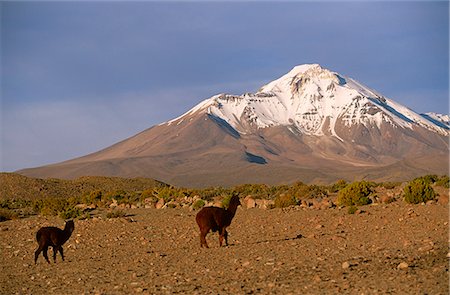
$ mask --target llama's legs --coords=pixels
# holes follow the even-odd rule
[[[200,239],[201,247],[206,246],[204,247],[209,248],[206,241],[206,234],[208,233],[201,232],[200,235]]]
[[[43,248],[43,246],[42,248],[40,244],[38,248],[35,252],[35,263],[36,265],[37,261],[39,255],[41,251],[42,253]]]
[[[43,249],[43,255],[47,262],[50,263],[50,261],[49,261],[47,252],[48,250],[48,246],[45,246]]]
[[[55,264],[56,262],[57,249],[56,246],[52,246],[53,250],[53,258]]]
[[[221,228],[219,232],[219,245],[222,246],[223,242],[224,238],[227,246],[228,245],[227,242],[227,235],[226,228]]]
[[[62,260],[63,261],[64,261],[64,257],[63,250],[62,246],[59,246],[59,250]]]
[[[224,231],[224,236],[223,234],[225,241],[225,245],[228,246],[228,241],[227,240],[228,234],[225,228]]]

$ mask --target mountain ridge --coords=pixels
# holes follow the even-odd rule
[[[447,115],[435,114],[421,115],[350,78],[323,68],[317,64],[309,64],[295,67],[285,75],[261,87],[257,92],[240,95],[218,94],[201,102],[180,116],[147,129],[131,137],[95,153],[56,164],[18,171],[26,176],[72,178],[87,175],[134,177],[149,177],[176,185],[187,186],[233,185],[245,183],[258,183],[277,184],[298,181],[328,183],[338,179],[401,180],[430,173],[448,174],[448,137],[450,133]]]

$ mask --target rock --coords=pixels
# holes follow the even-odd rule
[[[113,199],[111,204],[109,206],[110,208],[114,208],[118,206],[117,200],[115,199]]]
[[[255,208],[256,206],[256,202],[254,198],[249,195],[250,196],[245,197],[243,201],[243,203],[245,207],[245,208],[249,209],[251,208]]]
[[[348,261],[346,261],[342,263],[342,269],[349,269],[351,265],[350,264]]]
[[[311,207],[314,209],[317,209],[315,210],[321,209],[321,202],[317,201],[319,200],[314,199],[311,201],[312,205]]]
[[[440,194],[438,200],[437,199],[438,204],[443,205],[448,205],[449,203],[449,197],[448,195]]]
[[[378,201],[381,203],[387,204],[391,203],[395,201],[395,196],[394,198],[393,194],[386,194],[388,195],[383,195],[379,197]]]
[[[405,262],[401,262],[397,267],[397,269],[406,269],[410,266]]]
[[[311,204],[307,201],[306,200],[302,200],[300,204],[300,207],[305,208],[311,207],[310,206]]]
[[[320,204],[320,209],[324,209],[333,208],[335,207],[335,204],[331,201],[328,199],[323,199]]]
[[[314,281],[317,282],[317,283],[322,281],[321,277],[319,275],[315,275],[314,277]]]
[[[274,208],[274,201],[272,200],[256,199],[255,201],[256,207],[263,209],[270,209]]]
[[[165,203],[164,199],[160,198],[156,204],[155,207],[156,209],[160,209],[164,207],[163,206],[165,205]]]

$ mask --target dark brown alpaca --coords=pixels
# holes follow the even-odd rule
[[[227,209],[216,207],[205,207],[200,210],[196,216],[196,221],[200,229],[200,239],[201,247],[206,246],[204,247],[209,248],[206,241],[206,236],[210,230],[219,232],[219,245],[222,246],[223,241],[225,238],[225,244],[228,246],[227,238],[228,234],[226,228],[230,225],[232,220],[235,215],[237,208],[241,204],[238,196],[233,196],[230,201],[229,205]]]
[[[35,252],[35,265],[36,263],[40,252],[43,252],[43,255],[47,262],[50,263],[48,258],[47,251],[50,245],[53,249],[53,259],[56,264],[56,257],[57,251],[59,251],[63,261],[64,261],[63,249],[62,246],[70,237],[74,229],[74,220],[70,220],[65,223],[64,231],[56,227],[43,227],[39,229],[36,235],[36,238],[39,245],[38,249]]]

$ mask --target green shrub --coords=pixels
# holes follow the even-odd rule
[[[408,183],[408,184],[404,189],[404,199],[407,203],[416,204],[424,202],[435,199],[435,193],[433,189],[427,179],[422,178],[418,178]]]
[[[221,207],[224,208],[228,208],[232,195],[231,194],[227,194],[222,200]]]
[[[380,186],[386,189],[395,189],[393,188],[397,187],[401,185],[401,182],[384,182],[380,184]]]
[[[317,185],[307,185],[300,182],[293,185],[293,186],[288,189],[286,193],[290,193],[298,198],[307,198],[309,199],[314,198],[323,198],[328,196],[328,192],[326,187]]]
[[[126,215],[126,213],[122,210],[114,210],[109,212],[108,212],[106,216],[108,218],[116,218],[125,217]]]
[[[348,207],[348,211],[347,209],[348,214],[354,214],[358,209],[357,207],[352,205],[353,206]]]
[[[63,219],[72,219],[81,217],[83,215],[83,211],[81,209],[73,207],[69,208],[67,208],[67,209],[59,213],[59,217]]]
[[[41,215],[48,216],[55,216],[64,211],[68,208],[68,202],[66,199],[60,198],[51,197],[43,199],[37,200],[33,203],[33,207],[34,211],[40,213]]]
[[[426,175],[419,178],[422,179],[427,183],[430,184],[436,183],[435,182],[440,178],[436,175]]]
[[[13,210],[4,208],[0,208],[0,222],[3,221],[14,219],[18,218],[18,214]]]
[[[339,191],[337,199],[337,204],[340,205],[350,206],[355,205],[357,206],[370,204],[371,200],[369,199],[369,195],[373,193],[372,187],[371,183],[364,181],[359,182],[355,182],[348,185],[346,187]]]
[[[336,192],[340,191],[341,190],[347,186],[348,184],[345,180],[341,179],[342,180],[339,180],[330,187],[330,191],[335,193]]]
[[[82,201],[84,203],[90,205],[88,204],[93,204],[98,205],[102,204],[103,194],[104,193],[100,190],[95,190],[83,196]]]
[[[448,175],[443,175],[445,176],[442,176],[438,179],[437,179],[435,183],[437,186],[441,186],[448,189],[449,187],[450,189],[450,180]]]
[[[205,206],[205,201],[201,199],[197,200],[192,206],[192,208],[195,210],[197,210]]]
[[[274,201],[274,206],[277,208],[283,208],[291,206],[298,204],[297,203],[296,199],[291,195],[289,194],[283,194],[285,193],[277,195]]]

